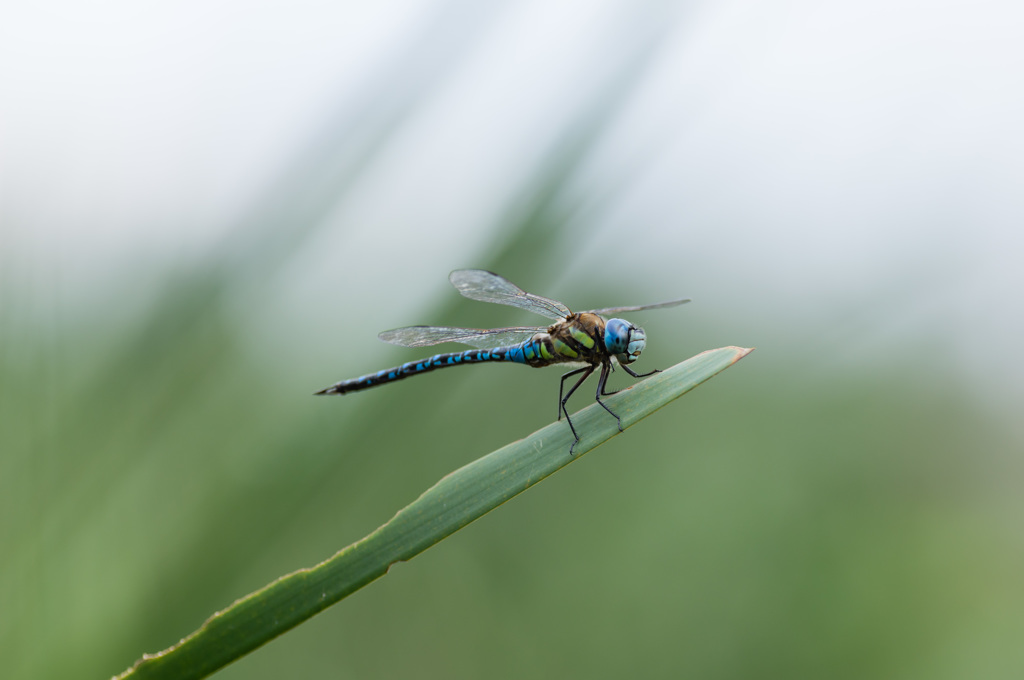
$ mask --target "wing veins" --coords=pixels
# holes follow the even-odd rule
[[[589,310],[589,313],[604,315],[626,312],[631,312],[665,308],[673,307],[687,303],[691,301],[690,299],[678,299],[664,302],[645,305],[633,306],[611,307]]]
[[[517,344],[531,337],[536,333],[546,331],[545,327],[510,327],[491,329],[484,329],[432,326],[410,326],[382,332],[378,336],[381,341],[405,347],[425,347],[450,342],[459,343],[482,349]]]
[[[449,280],[461,295],[473,300],[510,306],[533,312],[551,319],[563,319],[571,314],[571,310],[563,304],[555,300],[528,293],[506,279],[492,272],[484,270],[456,270],[451,273]]]

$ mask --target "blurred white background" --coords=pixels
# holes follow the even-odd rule
[[[216,246],[303,150],[314,149],[323,130],[345,130],[354,157],[381,126],[395,130],[324,230],[309,242],[270,296],[302,318],[316,310],[352,320],[367,312],[354,300],[339,308],[337,290],[374,278],[372,269],[337,267],[354,259],[386,262],[373,286],[383,287],[393,269],[433,294],[443,294],[447,269],[471,265],[493,242],[493,226],[514,201],[520,184],[585,100],[646,46],[655,46],[589,166],[580,194],[578,237],[564,256],[564,279],[585,281],[596,261],[623,280],[623,299],[685,294],[810,343],[831,343],[838,323],[849,360],[862,360],[890,341],[939,344],[951,362],[1003,396],[1021,397],[1022,371],[1014,361],[992,372],[998,351],[1024,339],[1020,306],[1024,162],[1021,7],[1013,2],[714,3],[536,2],[494,3],[413,1],[373,3],[186,2],[143,7],[130,2],[24,4],[4,10],[0,30],[0,175],[4,280],[71,314],[87,299],[104,297],[127,268],[140,284],[123,304],[144,304],[161,271]],[[381,289],[381,298],[403,311],[397,291]]]

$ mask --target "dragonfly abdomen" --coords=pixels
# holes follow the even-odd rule
[[[527,352],[524,346],[534,344],[532,340],[519,345],[484,349],[473,349],[460,352],[440,354],[421,360],[408,362],[398,366],[340,382],[314,394],[341,394],[370,388],[378,385],[403,379],[412,376],[451,366],[496,361],[508,361],[517,363],[530,364],[526,357],[534,352]]]

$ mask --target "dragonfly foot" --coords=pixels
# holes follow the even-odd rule
[[[633,371],[627,366],[621,365],[622,368],[630,375],[635,378],[642,378],[647,377],[656,373],[660,373],[661,372],[658,368],[646,373],[640,374]]]

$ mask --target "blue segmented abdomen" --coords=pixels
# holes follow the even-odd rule
[[[315,394],[339,394],[366,389],[382,384],[399,380],[412,376],[451,366],[496,361],[503,361],[526,364],[535,364],[534,358],[541,356],[541,351],[538,347],[542,342],[532,339],[518,345],[483,349],[475,349],[454,353],[439,354],[425,359],[410,362],[374,373],[342,381]]]

